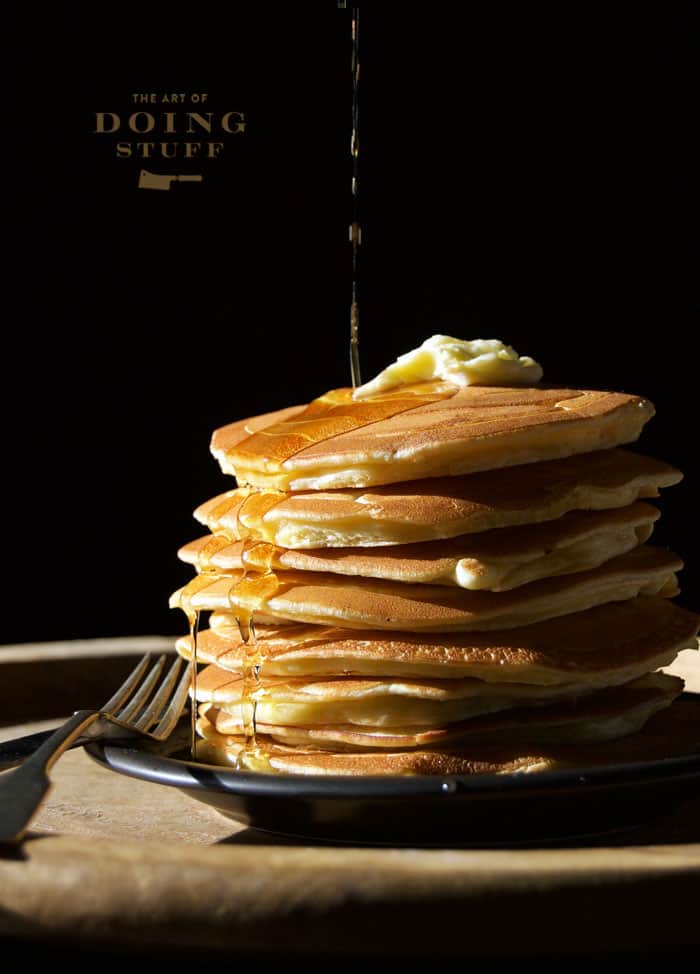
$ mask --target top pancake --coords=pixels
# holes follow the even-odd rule
[[[421,480],[400,485],[382,486],[369,490],[346,490],[265,495],[241,488],[218,495],[198,506],[193,516],[215,533],[220,533],[235,541],[243,537],[259,539],[290,549],[390,545],[448,538],[498,528],[549,521],[575,510],[602,510],[626,506],[639,499],[657,497],[660,489],[680,482],[683,473],[663,461],[622,449],[610,449],[546,462],[529,464],[510,470],[507,476],[499,470],[457,477]]]
[[[307,406],[297,406],[233,423],[214,431],[210,446],[223,471],[236,476],[240,484],[288,491],[367,486],[468,473],[548,460],[615,446],[636,440],[655,409],[648,400],[623,393],[540,387],[453,386],[448,383],[422,383],[385,395],[353,403],[351,389],[334,390]]]

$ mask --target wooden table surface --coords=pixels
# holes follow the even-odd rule
[[[301,955],[412,956],[570,956],[602,951],[673,950],[700,943],[697,903],[700,893],[700,800],[687,801],[656,822],[604,842],[543,848],[375,848],[286,839],[248,829],[175,788],[130,778],[104,768],[79,749],[66,753],[52,770],[52,788],[22,849],[0,852],[0,933],[10,942],[91,950],[145,950],[249,954],[291,952]],[[77,707],[98,706],[146,648],[171,650],[173,639],[158,637],[128,638],[0,647],[0,738],[7,739],[55,724]],[[677,664],[689,681],[697,680],[696,653],[687,653]]]

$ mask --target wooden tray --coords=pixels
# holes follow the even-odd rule
[[[54,768],[52,789],[21,852],[0,854],[0,934],[23,943],[140,951],[252,952],[408,956],[545,956],[611,950],[670,949],[699,942],[695,903],[700,892],[700,801],[688,800],[651,825],[604,841],[539,848],[456,849],[374,848],[288,840],[247,829],[176,789],[120,775],[100,766],[79,749],[65,754]],[[53,725],[74,709],[99,705],[145,649],[172,650],[171,638],[139,637],[0,647],[0,709],[3,739]],[[672,669],[685,677],[690,688],[700,690],[697,653],[686,652]]]

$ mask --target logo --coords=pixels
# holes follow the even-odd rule
[[[214,111],[209,109],[209,94],[200,92],[152,93],[131,93],[128,109],[119,111],[96,111],[94,134],[108,143],[113,159],[148,162],[148,168],[139,167],[136,184],[139,189],[169,190],[174,183],[202,183],[204,172],[192,173],[181,168],[197,162],[202,170],[212,162],[221,158],[231,142],[245,133],[247,123],[244,112],[236,110]],[[161,168],[167,168],[168,172],[156,172]]]

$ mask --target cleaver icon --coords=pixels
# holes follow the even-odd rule
[[[182,182],[201,182],[203,178],[202,175],[172,174],[155,174],[143,169],[139,172],[138,188],[162,190],[169,190],[173,182],[177,181]]]

